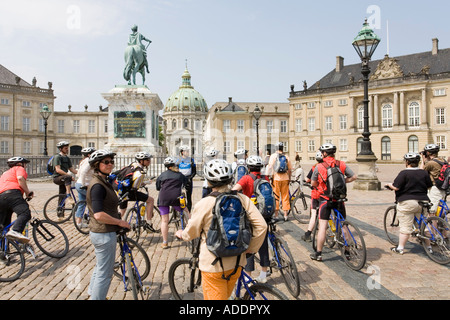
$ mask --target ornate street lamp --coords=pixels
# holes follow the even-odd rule
[[[364,90],[364,114],[363,119],[364,128],[360,154],[363,155],[373,155],[373,152],[371,148],[369,125],[368,104],[369,106],[368,89],[368,84],[370,71],[369,62],[381,39],[373,32],[368,23],[366,18],[363,27],[354,40],[352,44],[359,56],[362,62],[362,70]]]
[[[363,139],[360,152],[357,156],[356,159],[359,165],[358,174],[358,179],[355,181],[354,188],[362,190],[381,190],[381,185],[376,176],[376,161],[377,159],[372,150],[370,139],[369,122],[369,105],[368,86],[370,70],[369,66],[369,62],[381,39],[373,32],[366,19],[361,30],[355,38],[352,44],[361,59],[362,65],[361,72],[363,76],[364,98],[363,102],[364,106],[363,124],[364,126],[362,135]]]
[[[256,151],[258,156],[260,155],[259,152],[259,120],[263,112],[258,106],[257,104],[252,114],[254,118],[256,121],[256,126],[257,144]]]
[[[45,104],[40,111],[40,113],[44,121],[44,153],[42,153],[46,156],[48,155],[47,148],[47,130],[48,120],[52,112],[48,107],[46,104]]]

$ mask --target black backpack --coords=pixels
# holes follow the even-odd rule
[[[328,197],[331,200],[341,200],[347,198],[347,190],[344,173],[340,169],[340,161],[337,160],[335,164],[331,166],[325,162],[319,163],[327,169],[327,176],[325,180],[322,176],[323,181],[326,181],[326,189],[324,192],[324,196]]]
[[[234,271],[226,278],[224,272],[222,278],[227,280],[238,271],[240,256],[248,249],[252,235],[251,226],[240,198],[236,192],[219,193],[213,191],[209,196],[217,197],[212,212],[213,216],[210,227],[207,234],[206,241],[207,248],[216,256],[213,265],[219,262],[223,270],[222,258],[236,256],[237,259]]]

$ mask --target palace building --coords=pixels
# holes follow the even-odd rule
[[[369,83],[369,127],[372,149],[379,162],[401,162],[406,152],[420,152],[427,143],[435,143],[439,145],[443,156],[447,156],[450,124],[447,120],[447,113],[450,107],[450,99],[448,94],[450,87],[450,49],[438,49],[438,39],[433,39],[430,51],[395,57],[386,56],[380,60],[371,61],[369,64],[371,71]],[[289,96],[290,112],[290,133],[289,142],[291,159],[296,153],[300,155],[303,161],[314,162],[314,156],[322,143],[334,143],[337,147],[337,158],[354,162],[360,149],[363,127],[363,87],[360,63],[345,66],[343,57],[337,56],[336,67],[309,87],[304,81],[303,90],[295,91],[293,85]]]

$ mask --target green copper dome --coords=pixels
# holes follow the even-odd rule
[[[191,84],[191,76],[186,66],[186,68],[182,76],[182,84],[177,91],[174,92],[168,99],[163,112],[175,112],[179,111],[198,112],[208,112],[207,104],[202,95],[197,91],[194,88]]]

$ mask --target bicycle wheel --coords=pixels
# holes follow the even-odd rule
[[[304,224],[309,223],[309,222],[311,215],[311,199],[310,195],[305,194],[301,192],[294,200],[291,204],[291,211],[295,219],[300,223]]]
[[[142,226],[140,212],[135,208],[137,207],[132,207],[126,212],[124,220],[126,221],[130,224],[131,230],[128,232],[127,237],[131,238],[138,242],[141,234],[141,224]]]
[[[337,238],[342,240],[340,248],[342,257],[343,257],[345,262],[351,269],[355,270],[359,270],[364,267],[366,260],[367,253],[364,239],[361,232],[357,226],[348,221],[344,221],[342,225],[342,229],[338,231],[340,236]],[[345,242],[343,241],[345,238]]]
[[[65,203],[66,194],[59,194],[51,197],[47,200],[44,206],[43,211],[44,217],[48,220],[57,223],[62,223],[67,221],[70,219],[74,205],[69,205]]]
[[[69,248],[69,243],[68,238],[62,229],[55,223],[51,221],[45,220],[35,220],[33,223],[32,232],[33,238],[38,248],[45,254],[51,257],[56,258],[61,258],[65,256],[68,252]]]
[[[300,293],[300,278],[297,269],[295,261],[292,255],[286,242],[279,238],[275,238],[275,249],[274,254],[278,256],[276,257],[280,267],[280,271],[284,280],[289,291],[294,297],[298,297]]]
[[[444,265],[450,263],[450,244],[448,236],[450,235],[450,224],[441,218],[437,217],[430,217],[426,219],[426,222],[421,225],[420,234],[421,241],[424,248],[426,252],[430,259],[439,264]],[[428,247],[430,244],[431,248]]]
[[[246,291],[244,295],[242,300],[289,300],[286,295],[284,295],[281,291],[274,287],[268,284],[260,283],[255,283],[249,286],[250,291]]]
[[[135,300],[139,300],[139,298],[144,301],[145,297],[142,283],[142,279],[140,280],[133,263],[129,254],[125,254],[125,264],[126,272],[128,276],[126,279],[127,286],[127,290],[130,286],[133,295],[133,299]]]
[[[177,259],[170,267],[168,275],[168,279],[170,288],[173,295],[176,300],[203,300],[203,291],[201,287],[201,273],[196,264],[193,258],[186,258]]]
[[[325,244],[331,249],[335,246],[336,242],[335,237],[335,232],[333,232],[329,224],[327,226],[325,241]],[[317,217],[315,224],[312,234],[311,238],[312,240],[312,246],[314,251],[318,250],[317,249],[317,244],[318,230],[319,220]]]
[[[151,268],[150,260],[147,254],[143,248],[133,239],[127,238],[128,247],[130,248],[134,263],[140,275],[142,282],[148,276]],[[121,271],[121,266],[123,262],[122,254],[120,250],[120,246],[117,246],[116,251],[116,259],[114,267],[114,274],[121,279],[123,278]]]
[[[81,233],[86,235],[89,234],[89,222],[90,220],[89,211],[87,207],[85,199],[80,201],[78,201],[72,211],[73,222],[75,226],[76,229]],[[79,207],[83,207],[84,205],[84,209],[81,218],[81,223],[79,224],[77,223],[75,214],[77,211]]]
[[[394,245],[397,246],[398,244],[400,227],[399,229],[399,221],[397,215],[396,206],[394,205],[387,208],[384,215],[384,229],[389,242]]]
[[[23,273],[25,269],[25,259],[24,255],[21,251],[18,244],[16,242],[7,240],[6,238],[2,238],[0,242],[1,247],[0,250],[0,282],[11,282],[17,280]]]

